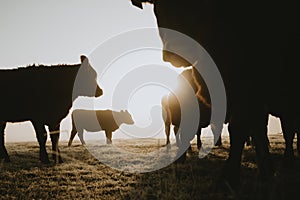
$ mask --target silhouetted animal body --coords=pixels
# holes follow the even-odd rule
[[[82,144],[85,145],[85,142],[83,138],[83,134],[84,130],[91,132],[105,131],[107,144],[112,144],[112,132],[116,131],[120,126],[122,124],[133,124],[134,122],[130,114],[127,110],[118,112],[110,110],[85,110],[80,109],[72,111],[72,129],[68,145],[70,147],[74,138],[77,133]]]
[[[45,129],[45,124],[49,127],[53,153],[53,159],[57,162],[62,162],[58,147],[60,123],[68,114],[74,100],[79,96],[99,97],[103,93],[96,81],[97,76],[96,72],[89,63],[88,58],[81,56],[81,64],[70,65],[36,66],[35,65],[22,68],[7,70],[0,70],[0,81],[2,96],[0,99],[0,126],[1,130],[0,147],[0,157],[9,162],[9,157],[4,144],[4,130],[7,122],[13,122],[31,121],[36,133],[36,136],[40,146],[40,160],[43,162],[49,162],[48,156],[45,145],[47,138],[47,133]]]
[[[185,133],[179,132],[181,117],[181,107],[179,101],[177,97],[182,96],[182,101],[188,101],[193,98],[197,98],[196,93],[199,90],[195,83],[192,74],[192,69],[189,69],[182,72],[178,79],[178,88],[174,92],[164,96],[162,99],[163,117],[165,125],[165,131],[167,139],[166,144],[168,145],[170,142],[169,138],[170,136],[170,126],[173,125],[174,127],[174,131],[176,138],[176,142],[179,147],[181,143],[180,136]],[[198,103],[200,118],[197,133],[196,131],[197,139],[197,146],[199,150],[202,144],[201,139],[201,130],[206,127],[210,125],[211,117],[210,98],[207,86],[203,81],[201,84],[201,94],[204,95],[205,93],[205,97],[202,96],[202,99],[198,99]],[[215,145],[219,146],[222,144],[221,139],[221,133],[223,125],[222,122],[219,124],[212,124],[211,128],[214,134]],[[195,91],[192,97],[184,93],[189,87]]]
[[[235,0],[225,1],[214,0],[206,1],[159,0],[155,1],[139,0],[132,0],[135,5],[142,7],[142,2],[154,3],[154,10],[158,26],[178,31],[191,37],[204,47],[216,64],[222,76],[226,90],[228,111],[226,120],[229,124],[230,142],[230,150],[225,177],[233,188],[239,186],[240,163],[245,140],[248,134],[254,138],[259,171],[264,180],[268,180],[274,174],[270,160],[267,136],[268,111],[268,103],[277,98],[281,101],[290,102],[281,108],[273,107],[272,112],[281,113],[285,111],[292,116],[293,110],[299,111],[299,98],[295,93],[299,88],[297,68],[299,64],[300,26],[298,26],[300,18],[297,3],[290,0],[284,2],[267,0],[263,1],[239,1]],[[201,62],[198,56],[194,56],[196,47],[187,45],[163,29],[159,29],[160,35],[163,42],[163,58],[177,67],[195,65],[193,69],[196,70],[197,64]],[[278,89],[286,92],[287,96],[277,95]],[[173,52],[179,52],[191,59],[187,60]],[[197,74],[194,78],[198,80]],[[274,85],[274,80],[278,80]]]
[[[293,161],[294,157],[294,151],[293,146],[295,135],[296,133],[297,135],[297,145],[298,155],[300,155],[300,118],[299,113],[300,111],[294,108],[296,107],[293,106],[289,107],[294,103],[290,101],[285,104],[284,101],[277,102],[276,100],[271,103],[269,103],[269,107],[270,113],[274,116],[279,118],[281,122],[281,125],[285,142],[285,150],[284,157],[287,163],[285,164],[289,165],[290,163],[289,162]]]

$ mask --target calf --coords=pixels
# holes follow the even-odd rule
[[[0,99],[0,158],[6,161],[10,161],[4,142],[4,132],[7,122],[16,122],[31,121],[35,130],[37,139],[40,146],[40,160],[45,163],[49,162],[48,156],[45,145],[47,138],[47,133],[44,126],[47,125],[52,133],[50,136],[52,141],[53,159],[57,162],[62,162],[58,147],[60,123],[68,114],[74,100],[80,96],[99,97],[103,93],[96,81],[97,74],[90,64],[87,57],[82,55],[80,64],[71,65],[35,66],[36,65],[21,68],[6,70],[0,70],[0,82],[2,95]]]
[[[83,131],[85,130],[91,132],[96,132],[104,130],[106,135],[106,143],[111,145],[112,141],[112,132],[116,131],[122,123],[129,124],[135,124],[130,114],[127,110],[119,112],[110,110],[84,110],[80,109],[72,111],[72,129],[70,138],[67,146],[71,146],[73,140],[77,132],[80,140],[83,145],[85,145],[85,142],[83,138]]]

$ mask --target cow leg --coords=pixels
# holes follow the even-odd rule
[[[285,141],[285,151],[284,156],[285,160],[289,161],[293,160],[294,155],[293,146],[293,141],[295,134],[294,130],[293,130],[292,126],[290,126],[292,122],[286,118],[285,117],[281,117],[281,123],[284,137]]]
[[[246,146],[250,146],[251,144],[251,140],[250,136],[247,136],[246,139]]]
[[[178,127],[174,125],[174,126],[173,130],[175,135],[176,140],[176,144],[179,148],[181,145],[181,141],[180,137],[179,128]]]
[[[49,160],[48,155],[46,149],[47,133],[45,128],[43,124],[39,123],[33,121],[32,123],[34,127],[36,134],[37,139],[40,147],[40,153],[39,157],[41,162],[45,163],[49,163]]]
[[[298,129],[297,132],[297,146],[298,156],[300,156],[300,129]]]
[[[169,145],[170,143],[170,125],[172,124],[168,123],[164,123],[165,125],[165,131],[167,142],[166,140],[166,145]]]
[[[239,186],[240,182],[240,169],[242,153],[244,145],[245,139],[245,131],[241,123],[232,120],[229,124],[228,128],[229,132],[230,140],[230,147],[229,156],[227,160],[227,165],[225,166],[224,173],[225,180],[228,181],[229,185],[234,189],[235,189]]]
[[[258,171],[259,169],[259,174],[258,191],[259,199],[270,199],[271,196],[274,191],[273,192],[274,186],[274,179],[273,181],[274,172],[269,151],[269,142],[267,134],[267,131],[268,115],[265,115],[265,119],[264,119],[257,121],[259,123],[253,123],[252,125],[254,129],[253,130],[252,138],[253,140],[253,144],[255,148],[256,152]]]
[[[197,146],[198,150],[200,150],[202,146],[201,135],[202,127],[199,125],[197,132]]]
[[[253,142],[255,147],[257,159],[257,162],[260,175],[265,180],[269,179],[272,175],[273,171],[273,168],[271,162],[269,150],[269,142],[267,134],[267,120],[265,124],[255,125],[254,126],[254,127],[258,127],[258,129],[255,129],[253,133]]]
[[[221,146],[222,144],[221,134],[223,127],[222,125],[218,125],[212,124],[211,127],[214,137],[214,144],[217,146]]]
[[[179,154],[183,153],[181,151],[182,146],[181,135],[182,134],[178,127],[175,124],[173,128],[176,140],[176,144],[179,149],[178,152],[178,160],[176,160],[176,163],[181,163],[185,161],[186,159],[186,151],[181,155]]]
[[[168,96],[164,96],[162,99],[161,103],[162,107],[162,117],[164,122],[166,138],[167,139],[166,141],[166,145],[169,145],[170,143],[170,128],[171,124],[170,119],[170,111],[168,105]]]
[[[112,144],[112,131],[106,131],[108,130],[105,131],[106,137],[106,144]]]
[[[186,158],[187,151],[191,150],[191,143],[190,145],[191,140],[195,137],[195,133],[191,134],[190,133],[182,132],[182,130],[178,130],[178,134],[177,132],[176,137],[177,135],[179,136],[179,140],[180,142],[178,154],[183,154],[179,156],[178,162],[183,162],[187,159]]]
[[[188,152],[192,152],[192,147],[189,141],[189,146],[187,150]],[[197,136],[197,141],[198,139],[198,129],[196,134],[194,134],[193,135],[193,136],[190,141],[192,141],[194,139],[195,135]],[[199,128],[199,127],[198,126],[198,128]]]
[[[0,159],[3,159],[4,157],[5,162],[9,162],[10,160],[6,149],[5,146],[4,133],[6,125],[6,122],[0,122],[0,132],[1,130],[0,135],[1,133],[0,140]]]
[[[49,126],[51,142],[52,142],[52,157],[56,164],[57,163],[63,163],[60,153],[58,145],[59,141],[60,134],[59,130],[60,132],[60,125],[56,125],[58,126]]]
[[[73,126],[70,137],[68,144],[69,148],[72,144],[72,142],[77,133],[76,127],[74,126]]]
[[[78,130],[78,136],[82,144],[82,145],[86,145],[86,144],[83,138],[83,130]]]

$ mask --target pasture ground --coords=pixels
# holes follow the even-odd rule
[[[11,163],[0,163],[0,199],[107,199],[111,200],[116,199],[154,199],[202,199],[206,200],[229,199],[235,199],[233,194],[226,189],[219,188],[217,182],[220,175],[229,151],[229,143],[228,138],[224,138],[224,143],[222,147],[216,147],[204,159],[199,159],[195,143],[193,143],[193,153],[189,154],[187,161],[183,164],[172,164],[162,169],[153,172],[145,173],[132,173],[119,171],[111,168],[103,164],[92,156],[86,148],[82,146],[76,141],[71,148],[67,147],[67,142],[63,141],[59,143],[61,152],[65,163],[57,165],[53,163],[48,165],[42,164],[38,161],[39,146],[37,142],[19,143],[10,143],[6,144],[11,159]],[[270,135],[271,151],[276,173],[276,175],[270,184],[271,195],[272,199],[300,199],[300,194],[299,190],[300,182],[300,160],[298,157],[292,166],[284,166],[282,163],[282,157],[284,149],[284,143],[282,135]],[[255,158],[255,150],[251,147],[246,147],[243,154],[241,191],[238,193],[239,199],[254,199],[261,196],[258,184],[257,170]],[[141,152],[146,148],[157,148],[157,143],[149,144],[148,142],[146,146],[140,144],[134,148],[139,148]],[[47,143],[48,152],[50,152],[51,144]],[[161,140],[162,145],[165,140]],[[130,147],[130,141],[127,141]]]

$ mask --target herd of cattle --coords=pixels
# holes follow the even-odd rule
[[[183,72],[182,77],[189,82],[198,98],[199,109],[201,113],[197,135],[197,146],[201,147],[200,133],[202,128],[211,125],[217,145],[221,145],[220,133],[224,123],[229,123],[228,127],[230,135],[230,150],[226,169],[226,180],[234,187],[239,185],[240,167],[242,153],[246,139],[251,136],[255,146],[259,171],[266,181],[274,175],[270,157],[267,133],[268,114],[271,114],[280,118],[286,144],[285,157],[289,160],[294,157],[293,144],[294,135],[298,133],[298,152],[300,147],[300,111],[298,91],[299,87],[297,69],[299,65],[300,28],[299,23],[300,16],[295,1],[242,1],[232,0],[228,1],[210,0],[189,1],[175,0],[132,0],[133,4],[141,8],[145,2],[153,4],[158,27],[168,28],[185,34],[191,37],[204,47],[216,64],[224,82],[227,98],[227,111],[225,121],[218,123],[211,123],[211,101],[208,89],[196,67],[198,60],[187,60],[175,53],[186,51],[188,55],[195,52],[189,52],[190,47],[186,46],[163,29],[158,29],[164,46],[163,59],[177,67],[193,67]],[[91,66],[87,57],[81,55],[81,63],[76,65],[40,66],[32,66],[9,70],[0,70],[0,82],[2,86],[2,96],[0,102],[0,135],[0,158],[9,161],[9,157],[4,144],[4,130],[7,122],[32,121],[40,147],[40,160],[47,163],[49,160],[45,145],[47,137],[45,125],[49,127],[53,153],[53,159],[57,162],[62,162],[58,147],[60,121],[66,117],[75,99],[80,96],[97,97],[101,96],[103,92],[96,82],[97,76],[96,72]],[[110,124],[109,120],[97,127],[93,127],[88,124],[91,120],[76,124],[75,118],[85,119],[90,117],[100,122],[107,118],[111,119],[120,116],[120,122],[132,124],[133,120],[127,111],[115,113],[109,110],[101,112],[78,110],[72,114],[73,128],[69,142],[69,146],[78,131],[81,143],[85,143],[82,136],[83,130],[93,131],[106,130],[107,143],[111,143],[112,132],[118,128],[118,124]],[[170,126],[174,124],[174,133],[179,131],[181,111],[177,96],[184,96],[188,101],[190,97],[184,95],[185,89],[180,88],[162,99],[163,114],[168,145],[169,141]],[[182,132],[175,135],[178,143],[186,136]]]

